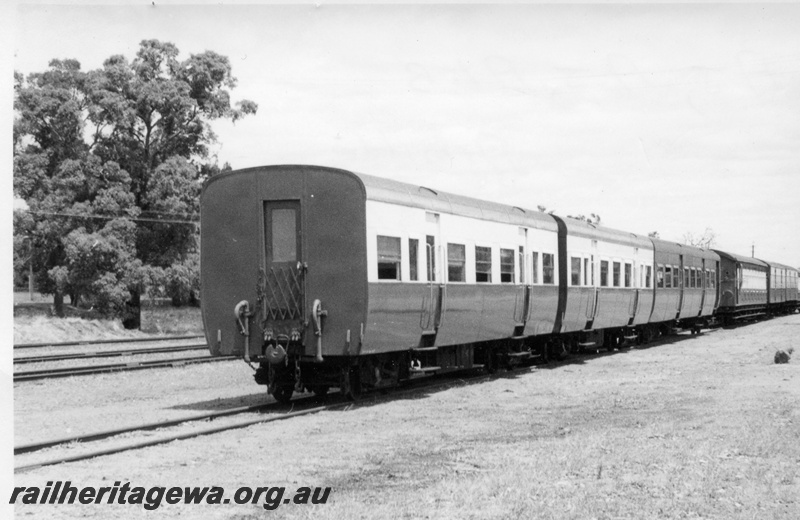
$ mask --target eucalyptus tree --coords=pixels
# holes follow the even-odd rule
[[[83,72],[78,60],[51,60],[48,70],[23,76],[15,72],[14,171],[14,194],[27,202],[29,217],[15,219],[15,234],[29,237],[38,289],[53,295],[59,314],[64,295],[69,293],[74,301],[89,297],[103,312],[126,316],[126,326],[139,326],[139,299],[148,285],[164,285],[176,303],[187,300],[197,282],[197,260],[196,227],[199,189],[204,176],[220,170],[209,156],[209,146],[217,140],[210,124],[215,119],[237,120],[258,110],[255,102],[244,100],[232,105],[230,92],[236,85],[228,58],[209,50],[180,61],[177,46],[156,40],[144,40],[132,61],[118,54],[108,58],[99,69]]]

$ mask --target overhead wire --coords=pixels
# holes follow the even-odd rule
[[[191,220],[169,219],[158,218],[138,217],[132,217],[124,215],[103,215],[57,212],[26,210],[30,214],[42,216],[51,216],[73,218],[81,218],[96,219],[113,220],[119,218],[125,218],[132,221],[158,223],[185,224],[200,225],[199,220]]]

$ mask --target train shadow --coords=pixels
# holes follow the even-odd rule
[[[687,333],[682,333],[661,337],[648,344],[627,346],[610,351],[603,348],[596,352],[588,351],[578,354],[573,354],[562,360],[550,360],[547,362],[533,365],[539,369],[555,369],[572,365],[583,365],[593,360],[610,356],[622,355],[637,351],[666,346],[676,343],[694,340],[701,338],[709,333],[708,331],[694,335]]]
[[[368,392],[356,401],[349,400],[333,389],[331,394],[321,397],[306,393],[296,395],[292,402],[265,413],[285,413],[303,409],[309,406],[334,406],[328,411],[339,412],[350,410],[354,406],[361,407],[378,405],[390,401],[415,400],[424,399],[455,388],[501,379],[517,379],[531,374],[539,370],[549,370],[589,363],[593,360],[611,356],[624,355],[639,350],[644,350],[699,339],[713,330],[694,335],[683,333],[661,337],[646,345],[635,345],[617,349],[613,351],[587,352],[570,356],[562,360],[551,360],[545,363],[537,362],[525,363],[510,369],[500,369],[490,374],[483,369],[477,368],[411,381],[389,390],[385,393],[378,391]],[[197,402],[174,405],[171,409],[202,411],[222,410],[240,407],[271,404],[276,402],[265,390],[246,395],[205,400]]]
[[[201,411],[208,411],[221,410],[245,406],[250,406],[264,404],[273,401],[272,397],[266,392],[265,386],[264,390],[246,395],[222,398],[211,399],[197,402],[180,404],[168,407],[167,409]]]

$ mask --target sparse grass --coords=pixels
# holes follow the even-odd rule
[[[800,424],[798,367],[771,365],[770,349],[750,340],[731,349],[732,341],[771,324],[765,323],[645,350],[636,350],[595,359],[458,390],[452,396],[420,400],[417,413],[403,418],[390,410],[380,416],[387,431],[353,435],[352,442],[362,445],[342,450],[338,472],[325,471],[335,495],[335,503],[317,507],[282,507],[270,516],[282,518],[523,518],[550,519],[573,518],[800,518]],[[379,443],[371,443],[369,435],[377,435]]]
[[[129,338],[155,334],[162,335],[179,335],[202,334],[203,330],[200,309],[196,307],[188,307],[174,308],[170,306],[145,306],[142,311],[141,330],[125,330],[120,319],[84,319],[76,317],[57,318],[41,312],[31,313],[20,313],[14,317],[14,343],[78,340]]]
[[[285,486],[288,494],[299,486],[331,486],[330,503],[316,506],[286,504],[267,512],[258,504],[223,507],[163,506],[157,512],[163,518],[312,519],[486,519],[615,519],[692,518],[797,520],[800,508],[800,363],[773,365],[775,346],[796,345],[800,314],[654,346],[560,364],[505,373],[491,381],[475,384],[453,383],[453,387],[344,411],[331,411],[74,464],[41,468],[18,476],[19,485],[39,485],[47,480],[70,479],[87,483],[123,476],[139,485],[220,485],[231,491],[239,486]],[[90,505],[60,509],[63,518],[107,518],[110,508]],[[158,395],[180,394],[171,371],[151,388]],[[123,377],[112,382],[115,393],[147,396],[141,383],[130,393]],[[206,367],[198,385],[225,376],[218,368]],[[219,396],[220,390],[211,387],[207,396],[190,398],[194,406]],[[42,507],[17,505],[17,515],[40,513]],[[135,511],[130,508],[111,511],[124,514]]]
[[[145,307],[142,311],[142,319],[141,328],[142,332],[160,334],[177,334],[181,335],[190,334],[203,334],[203,327],[201,313],[199,307],[181,307],[177,308],[169,306],[161,306],[159,307]]]

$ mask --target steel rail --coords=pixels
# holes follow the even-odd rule
[[[139,431],[145,431],[173,426],[181,424],[252,412],[260,412],[267,411],[272,408],[283,407],[277,403],[269,403],[231,408],[219,411],[190,415],[168,420],[153,422],[132,426],[105,430],[79,435],[19,445],[14,447],[14,454],[32,453],[43,449],[70,443],[80,443],[104,439],[118,435]]]
[[[186,433],[172,435],[76,455],[55,458],[36,463],[18,466],[14,468],[15,473],[27,471],[46,466],[89,459],[168,443],[177,440],[183,440],[246,427],[257,424],[272,422],[344,407],[361,407],[395,399],[402,399],[419,392],[451,387],[459,384],[464,385],[478,384],[491,380],[516,377],[520,374],[534,369],[537,365],[520,365],[511,371],[486,374],[479,368],[466,369],[447,373],[451,380],[431,382],[431,376],[422,377],[411,382],[412,388],[383,395],[374,393],[370,398],[354,401],[343,401],[286,413],[278,416],[262,417],[231,424],[202,429]],[[113,430],[86,435],[81,438],[72,438],[40,443],[40,449],[78,440],[92,440],[105,438],[122,433],[147,429],[151,429],[194,421],[212,417],[197,416],[197,419],[166,421],[162,423],[152,423],[135,428],[121,429],[116,434]],[[203,415],[210,416],[234,415],[245,412],[237,410],[253,411],[279,405],[275,403],[227,410]],[[570,361],[555,361],[548,365],[552,368],[568,365],[575,360],[613,355],[613,352],[589,353],[575,356]],[[654,346],[682,339],[683,338],[660,338],[650,343],[648,347]],[[292,400],[292,407],[312,401],[317,398],[309,397]],[[15,455],[18,449],[26,449],[30,444],[15,448]],[[480,372],[472,376],[462,377],[471,372]],[[459,379],[453,380],[453,375]]]
[[[211,427],[180,434],[175,434],[162,437],[115,447],[97,450],[81,454],[54,458],[35,463],[18,466],[14,468],[15,473],[27,471],[46,466],[70,462],[74,462],[168,443],[177,440],[184,440],[212,434],[246,427],[257,424],[273,422],[339,408],[367,406],[394,399],[405,398],[413,394],[438,388],[444,388],[453,386],[457,384],[474,384],[493,379],[517,376],[523,369],[507,374],[499,374],[487,375],[483,373],[467,379],[450,380],[431,383],[428,378],[417,380],[423,384],[418,383],[412,388],[383,395],[378,393],[357,401],[341,400],[341,401],[271,416],[254,418],[232,424]],[[319,398],[313,397],[299,398],[292,401],[292,409],[299,404],[309,404]],[[270,403],[261,407],[284,406],[276,403]],[[462,372],[476,371],[480,369],[466,369]],[[258,409],[257,405],[253,407],[243,407]],[[161,426],[152,426],[156,428]]]
[[[161,347],[107,351],[106,352],[98,351],[81,353],[63,354],[40,356],[17,357],[13,359],[13,364],[20,364],[78,359],[86,359],[106,357],[114,357],[128,355],[155,354],[160,353],[178,352],[192,350],[200,350],[208,347],[207,343],[196,343],[196,344]]]
[[[19,382],[43,379],[66,377],[80,375],[88,375],[112,372],[130,371],[166,367],[175,367],[184,365],[232,360],[239,358],[235,356],[202,356],[198,357],[134,362],[104,365],[76,367],[19,372],[14,373],[14,382]]]
[[[137,449],[164,444],[178,440],[183,440],[246,427],[255,424],[273,422],[351,405],[354,403],[344,402],[330,405],[319,406],[307,409],[274,416],[252,419],[232,424],[207,428],[187,433],[162,437],[111,448],[102,449],[82,454],[51,459],[36,463],[15,467],[14,472],[23,472],[42,467],[69,462],[75,462]]]
[[[174,340],[191,339],[202,338],[202,335],[183,335],[179,336],[169,336],[145,338],[100,339],[98,340],[79,340],[63,342],[52,342],[32,343],[14,344],[13,349],[20,349],[50,347],[103,344],[122,343],[147,342],[151,341],[156,342]]]

